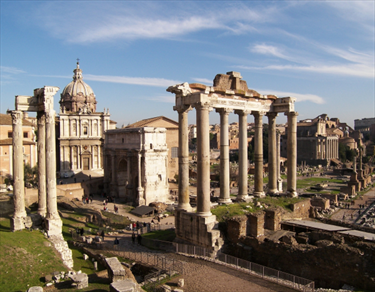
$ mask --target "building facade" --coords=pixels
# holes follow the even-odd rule
[[[77,66],[74,70],[73,81],[68,84],[62,92],[60,101],[58,150],[59,154],[59,171],[62,176],[70,176],[75,173],[87,170],[94,170],[103,171],[103,157],[104,133],[109,129],[115,127],[115,123],[110,120],[110,116],[109,109],[99,112],[96,111],[96,97],[91,87],[83,81],[82,72],[77,61]]]
[[[13,171],[13,158],[12,160],[13,152],[12,139],[13,135],[12,124],[12,118],[10,114],[0,114],[0,175],[3,176],[12,175]],[[33,124],[29,121],[24,118],[22,121],[22,128],[23,144],[22,148],[23,156],[23,160],[24,164],[28,164],[33,168],[37,163],[37,150],[35,128]]]
[[[310,165],[328,165],[332,159],[339,160],[339,139],[343,134],[341,130],[337,128],[336,120],[330,120],[326,114],[323,114],[315,118],[303,120],[297,123],[297,163],[305,162]],[[286,152],[285,137],[283,137],[281,142],[282,146],[281,152],[283,157]]]
[[[152,202],[168,202],[168,178],[167,174],[168,156],[168,148],[166,142],[166,134],[167,130],[164,128],[145,127],[141,128],[125,128],[107,131],[105,135],[104,162],[104,178],[105,190],[110,196],[125,199],[126,202],[132,202],[135,206],[144,205],[148,205]]]
[[[168,180],[171,181],[175,180],[176,175],[178,175],[178,138],[179,140],[178,131],[179,125],[177,122],[163,116],[160,116],[142,120],[127,126],[125,128],[129,129],[132,128],[149,127],[166,128],[166,142],[168,150],[168,161],[167,168]]]

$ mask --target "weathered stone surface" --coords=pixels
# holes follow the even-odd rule
[[[124,268],[116,257],[111,257],[113,258],[106,258],[105,260],[107,265],[108,275],[111,282],[115,282],[123,280],[125,280],[126,276],[126,273]]]
[[[51,282],[52,281],[52,277],[54,277],[50,274],[49,274],[45,276],[45,282]]]
[[[73,286],[75,286],[77,290],[78,289],[82,289],[88,287],[88,277],[86,273],[78,273],[80,274],[71,275],[70,277],[73,281],[72,287]]]
[[[184,287],[184,279],[179,279],[177,284],[179,288],[180,287]]]
[[[43,288],[39,286],[32,286],[34,287],[30,287],[27,291],[28,292],[43,292]]]
[[[316,246],[320,247],[324,247],[328,246],[333,245],[333,242],[329,240],[318,240],[320,241],[316,241],[315,244]]]
[[[281,239],[280,237],[280,241],[285,243],[287,244],[294,245],[298,245],[297,241],[296,240],[293,236],[287,235],[285,237],[284,235]]]
[[[228,225],[227,232],[230,241],[234,243],[237,243],[239,238],[242,236],[246,236],[246,225],[247,217],[245,216],[235,216],[226,221]]]
[[[50,236],[49,239],[53,244],[55,248],[59,253],[62,259],[64,264],[69,268],[73,268],[73,261],[72,252],[69,248],[67,243],[64,239],[61,234],[59,235]]]
[[[118,281],[117,281],[110,284],[110,292],[134,292],[141,291],[138,289],[138,285],[135,282],[130,279],[126,279]]]

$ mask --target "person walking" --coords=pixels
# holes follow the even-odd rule
[[[102,240],[104,241],[104,230],[102,230],[101,233]]]
[[[134,245],[135,243],[135,234],[133,231],[132,236],[132,241]]]

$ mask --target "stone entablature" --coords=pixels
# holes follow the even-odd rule
[[[104,178],[106,190],[110,193],[111,196],[123,198],[137,206],[140,205],[147,205],[152,202],[168,202],[168,178],[167,174],[168,154],[168,150],[166,142],[166,128],[142,127],[144,128],[126,128],[107,131],[105,137],[104,160],[105,158],[104,171]]]

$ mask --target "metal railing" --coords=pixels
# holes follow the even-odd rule
[[[310,280],[290,274],[261,265],[232,256],[222,253],[218,253],[215,262],[218,263],[224,263],[230,267],[265,279],[266,280],[274,282],[284,286],[290,287],[297,290],[307,292],[311,291],[311,292],[315,291],[315,285],[314,281]],[[188,254],[202,257],[206,257],[213,252],[203,247],[201,247],[183,244],[176,244],[176,252]]]
[[[113,254],[117,256],[148,265],[153,266],[158,269],[165,271],[167,275],[171,276],[175,273],[184,274],[184,262],[166,257],[156,253],[140,252],[136,252],[130,251],[128,247],[119,245],[114,245],[110,243],[103,243],[100,245],[103,250],[109,250]]]

